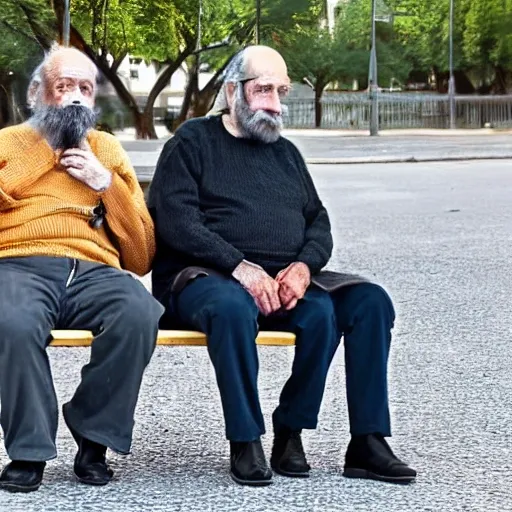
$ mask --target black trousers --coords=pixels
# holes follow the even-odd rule
[[[311,288],[293,310],[283,316],[261,317],[252,297],[234,280],[212,276],[198,278],[188,284],[178,296],[172,297],[167,305],[171,314],[175,315],[188,326],[205,332],[208,337],[208,351],[215,370],[224,412],[227,439],[234,441],[253,441],[266,432],[258,394],[258,355],[254,340],[259,329],[293,331],[297,337],[292,372],[281,393],[279,403],[273,414],[273,425],[283,425],[295,430],[316,428],[328,370],[342,336],[344,337],[346,384],[351,434],[356,435],[379,433],[385,436],[391,435],[387,387],[387,363],[395,314],[390,298],[382,288],[370,283],[356,284],[329,294],[319,289]]]
[[[158,321],[164,309],[148,292],[141,283],[128,274],[109,266],[68,258],[38,257],[0,258],[0,423],[3,430],[6,450],[12,460],[46,461],[56,457],[55,441],[58,422],[58,407],[46,348],[51,340],[50,333],[51,329],[78,329],[91,330],[95,335],[89,363],[82,368],[81,381],[72,399],[64,407],[65,420],[83,437],[104,445],[121,454],[130,453],[134,414],[143,373],[152,356],[158,331]]]

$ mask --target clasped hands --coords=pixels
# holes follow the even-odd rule
[[[274,279],[265,272],[261,266],[245,261],[241,262],[232,274],[255,300],[257,306],[261,313],[267,316],[279,310],[291,311],[296,305],[298,301],[303,298],[311,281],[311,276],[310,271],[307,265],[301,262],[294,262],[280,272]]]
[[[60,158],[60,164],[72,177],[82,182],[97,192],[103,192],[110,186],[112,179],[112,175],[101,163],[94,154],[88,144],[84,143],[81,148],[75,148],[64,150]]]

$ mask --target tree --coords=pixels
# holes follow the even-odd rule
[[[291,37],[279,48],[288,64],[289,74],[294,81],[302,82],[306,78],[313,84],[315,96],[315,127],[321,127],[322,109],[321,99],[324,91],[328,84],[334,81],[349,83],[353,78],[359,78],[368,70],[368,54],[364,51],[352,48],[343,38],[339,32],[333,36],[325,29],[319,27],[304,31]]]
[[[465,28],[463,36],[463,45],[464,53],[468,61],[472,63],[481,83],[485,83],[491,76],[494,81],[494,90],[499,93],[505,93],[507,88],[507,81],[511,79],[512,65],[512,32],[510,28],[512,23],[512,0],[488,0],[470,1],[466,0],[467,4],[467,10]]]
[[[36,17],[37,6],[35,1],[16,2],[5,0],[0,0],[0,9],[3,13],[0,25],[2,36],[0,40],[0,127],[18,122],[23,119],[25,99],[24,94],[29,80],[30,70],[34,68],[43,55],[43,49],[48,46],[50,39],[42,33],[40,39],[35,38],[32,32],[31,25],[37,24]],[[46,13],[41,13],[43,20]]]

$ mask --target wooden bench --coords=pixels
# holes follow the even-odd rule
[[[193,331],[171,330],[160,330],[157,339],[157,345],[168,346],[206,346],[206,335],[200,332]],[[49,345],[55,347],[83,347],[90,346],[93,340],[93,335],[91,331],[81,330],[55,330],[51,332],[53,340]],[[276,346],[295,346],[295,337],[294,333],[284,332],[263,331],[258,334],[256,341],[257,345]]]

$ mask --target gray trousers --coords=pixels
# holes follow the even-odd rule
[[[51,329],[82,329],[92,331],[95,336],[89,362],[82,370],[80,383],[73,397],[63,408],[66,422],[83,437],[106,446],[119,453],[126,454],[130,451],[135,409],[143,374],[154,350],[158,329],[158,321],[164,309],[138,281],[126,273],[105,265],[66,258],[38,257],[0,258],[0,422],[8,455],[13,460],[45,461],[56,457],[55,443],[58,421],[58,406],[46,348],[51,340],[50,333]]]

